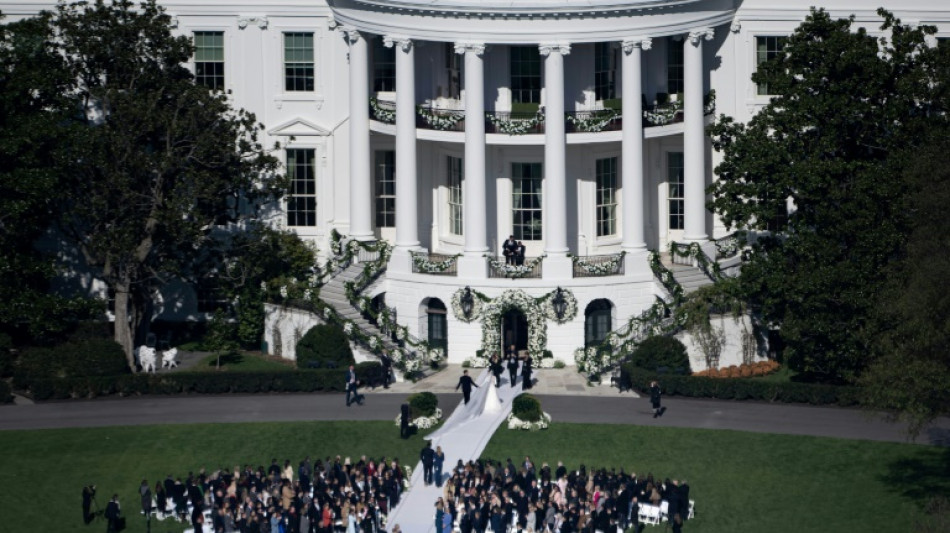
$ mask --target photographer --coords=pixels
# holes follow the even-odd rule
[[[85,524],[91,523],[95,516],[90,511],[92,503],[95,497],[96,489],[95,485],[89,484],[91,485],[84,486],[82,490],[82,504],[83,520]]]

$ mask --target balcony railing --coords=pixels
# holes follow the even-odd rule
[[[588,111],[578,111],[566,113],[566,133],[594,133],[606,131],[618,131],[622,129],[621,113],[619,110],[605,109],[606,110]]]
[[[573,256],[573,278],[613,276],[624,274],[624,258],[625,252],[618,254],[591,256]]]
[[[458,255],[450,255],[422,252],[412,252],[412,272],[425,274],[449,276],[457,276],[457,261]]]
[[[545,117],[543,111],[538,111],[537,113],[523,112],[502,112],[497,111],[486,113],[487,122],[486,125],[486,133],[493,133],[513,135],[536,134],[542,134],[545,132],[544,125]]]
[[[540,279],[542,276],[542,263],[544,256],[529,258],[525,258],[513,264],[506,263],[504,256],[499,258],[486,256],[488,262],[489,272],[488,278],[535,279]]]

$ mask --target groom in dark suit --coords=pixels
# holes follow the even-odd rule
[[[468,374],[468,370],[466,369],[460,379],[457,385],[456,390],[457,390],[461,387],[463,395],[464,404],[469,404],[471,391],[473,386],[477,388],[478,386],[474,384],[474,382]]]

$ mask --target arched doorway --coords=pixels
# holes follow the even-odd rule
[[[432,348],[441,348],[447,356],[447,309],[444,303],[438,298],[429,298],[427,304],[426,310],[427,320],[427,341]]]
[[[505,312],[502,318],[502,329],[501,334],[502,344],[502,353],[506,352],[509,346],[514,345],[516,352],[528,349],[528,322],[525,313],[519,309],[514,308]]]
[[[605,340],[608,333],[613,329],[612,324],[612,303],[606,299],[599,299],[591,301],[585,310],[585,347],[600,344]]]

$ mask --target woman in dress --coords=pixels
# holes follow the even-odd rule
[[[653,410],[653,418],[657,418],[661,413],[661,391],[657,381],[652,381],[650,385],[650,397]]]

